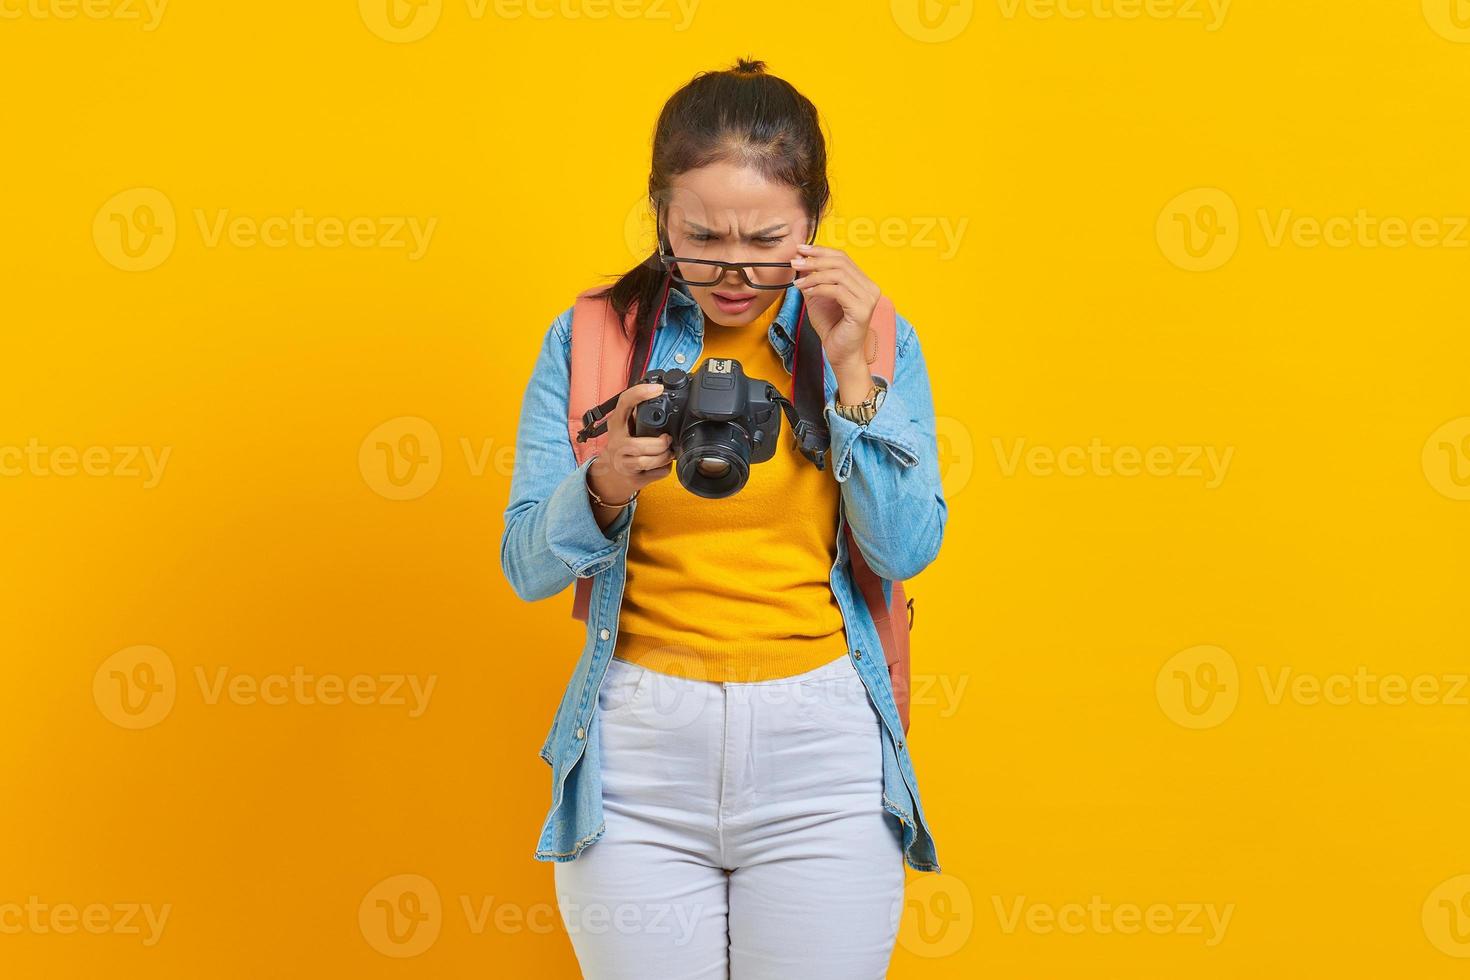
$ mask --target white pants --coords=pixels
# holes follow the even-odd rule
[[[755,682],[711,682],[681,678],[613,659],[598,698],[606,833],[573,860],[553,864],[559,906],[584,977],[593,980],[873,980],[886,976],[902,905],[904,878],[900,822],[882,807],[881,723],[847,654],[823,666],[791,677]]]

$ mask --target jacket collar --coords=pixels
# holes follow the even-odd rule
[[[800,291],[796,286],[789,286],[780,301],[780,308],[770,330],[770,336],[777,353],[784,356],[794,344],[794,336],[802,299]],[[682,284],[675,283],[670,290],[664,324],[679,311],[679,318],[694,335],[703,338],[704,317],[697,303]]]

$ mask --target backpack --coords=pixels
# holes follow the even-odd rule
[[[630,366],[634,355],[634,311],[620,319],[607,297],[596,295],[602,290],[594,287],[578,295],[574,308],[571,336],[570,379],[567,419],[572,446],[579,465],[601,450],[608,440],[607,432],[580,442],[577,437],[584,424],[584,410],[619,394],[635,376]],[[910,675],[909,634],[912,628],[913,601],[906,598],[902,581],[893,581],[890,600],[885,600],[882,579],[871,570],[856,544],[849,525],[844,525],[854,580],[873,619],[881,643],[899,716],[905,733],[909,727]],[[869,345],[871,372],[892,380],[896,355],[896,313],[890,299],[880,296],[870,326],[875,342]],[[590,602],[592,578],[576,578],[572,616],[585,622]],[[651,348],[651,339],[642,353],[646,359]],[[802,316],[803,330],[813,331]]]

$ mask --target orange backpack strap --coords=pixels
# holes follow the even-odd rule
[[[896,360],[896,313],[894,305],[888,297],[881,295],[870,322],[870,333],[877,335],[869,348],[870,373],[877,374],[892,384]]]
[[[908,605],[902,582],[893,581],[891,600],[885,600],[881,579],[868,565],[856,543],[849,526],[847,530],[848,547],[854,579],[873,620],[882,645],[896,704],[904,732],[909,730],[910,678],[909,629]],[[896,361],[896,313],[892,300],[880,296],[870,324],[872,338],[868,359],[871,373],[883,377],[892,385]]]
[[[607,440],[606,432],[581,443],[575,438],[582,425],[582,414],[626,387],[628,363],[634,340],[628,331],[632,318],[631,313],[626,322],[618,316],[607,297],[599,297],[595,289],[579,294],[573,309],[568,407],[567,416],[569,437],[579,464],[603,448]]]
[[[606,432],[581,443],[575,437],[582,427],[582,414],[626,387],[628,363],[632,352],[633,338],[628,330],[632,322],[632,313],[625,320],[617,315],[608,297],[596,295],[601,289],[591,289],[579,294],[573,309],[570,356],[570,378],[567,414],[569,437],[579,465],[604,447],[608,438]],[[590,602],[592,578],[576,578],[573,617],[586,621]]]

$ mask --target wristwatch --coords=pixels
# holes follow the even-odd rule
[[[848,405],[836,400],[833,405],[834,411],[841,417],[861,425],[867,425],[873,418],[887,393],[887,384],[882,378],[875,378],[874,383],[867,396],[863,401],[855,405]]]

